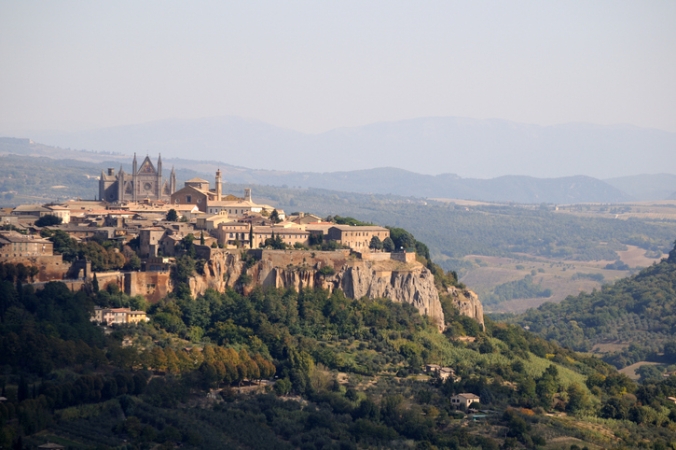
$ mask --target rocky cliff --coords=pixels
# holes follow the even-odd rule
[[[444,329],[444,316],[432,273],[420,263],[389,260],[369,261],[358,258],[346,251],[328,252],[260,250],[241,253],[223,250],[212,252],[207,262],[190,281],[192,295],[200,294],[210,287],[222,293],[227,287],[236,288],[246,293],[258,285],[266,287],[301,289],[319,287],[332,291],[340,288],[349,298],[388,298],[394,301],[410,303],[429,318],[440,330]],[[483,324],[483,311],[476,295],[470,291],[448,290],[461,313],[475,318]]]
[[[467,316],[475,320],[483,326],[484,326],[484,318],[483,307],[477,295],[472,291],[465,289],[459,289],[455,287],[450,287],[446,289],[453,301],[453,305],[459,310],[460,314]]]

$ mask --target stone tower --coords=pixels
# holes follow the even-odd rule
[[[221,201],[222,195],[222,181],[220,167],[216,172],[215,181],[215,185],[216,201]]]

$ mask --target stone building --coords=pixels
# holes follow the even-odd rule
[[[164,228],[158,227],[144,227],[139,230],[139,253],[142,258],[154,257],[158,256],[158,251],[160,248],[160,241],[166,231]]]
[[[147,199],[168,201],[176,189],[176,177],[173,167],[168,180],[164,180],[162,176],[162,163],[161,156],[158,157],[156,168],[147,155],[139,167],[137,161],[135,153],[132,164],[132,174],[127,174],[121,167],[116,175],[113,168],[108,168],[107,171],[102,171],[99,182],[99,199],[110,203],[135,202]]]
[[[94,313],[90,320],[99,323],[110,326],[113,325],[136,324],[140,322],[149,320],[144,311],[134,311],[129,308],[105,308],[95,307]]]
[[[53,243],[47,239],[37,238],[34,236],[23,235],[18,233],[11,232],[0,234],[0,260],[20,257],[53,256]]]
[[[349,246],[352,250],[361,251],[368,251],[371,240],[374,236],[383,241],[390,236],[390,231],[386,228],[378,226],[361,226],[335,225],[328,229],[328,239],[335,241],[342,245]]]
[[[260,248],[265,246],[266,239],[279,237],[283,243],[292,246],[297,243],[307,246],[309,243],[309,239],[310,233],[302,229],[294,227],[285,228],[272,226],[254,226],[252,231],[253,243],[252,248]]]
[[[451,405],[454,409],[467,410],[472,403],[480,403],[480,397],[474,394],[470,393],[461,393],[451,397]]]
[[[219,201],[222,197],[222,183],[221,172],[219,168],[216,173],[215,182],[215,189],[210,189],[209,181],[199,178],[194,178],[189,180],[184,183],[184,187],[177,191],[172,193],[170,200],[172,204],[189,205],[195,205],[203,212],[207,212],[207,202],[212,201]]]
[[[234,222],[219,223],[216,232],[219,244],[227,248],[236,247],[241,247],[250,248],[250,231],[251,227],[250,223]]]

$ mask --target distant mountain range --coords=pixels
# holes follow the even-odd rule
[[[676,200],[676,175],[663,173],[651,175],[641,175],[613,178],[604,180],[610,185],[622,191],[630,194],[634,199],[641,200],[660,200],[667,199]]]
[[[161,153],[167,157],[220,161],[236,166],[253,167],[260,169],[305,172],[340,172],[388,167],[393,167],[423,174],[455,173],[465,178],[487,179],[508,175],[522,175],[551,178],[585,175],[600,179],[630,176],[643,173],[661,173],[668,167],[676,167],[676,133],[625,125],[605,126],[577,123],[549,126],[528,125],[495,119],[482,120],[452,117],[433,117],[372,124],[358,127],[336,129],[318,134],[307,134],[281,128],[259,121],[229,116],[192,120],[167,120],[73,133],[32,132],[30,137],[36,141],[56,146],[99,151],[150,154]]]
[[[676,175],[660,174],[617,178],[605,181],[587,176],[576,176],[553,178],[537,178],[526,176],[504,176],[491,179],[463,178],[453,174],[425,175],[389,167],[365,170],[319,173],[250,169],[214,161],[201,161],[163,157],[165,169],[174,166],[179,170],[179,176],[191,176],[199,175],[211,181],[217,167],[221,168],[225,181],[240,184],[318,188],[348,192],[379,194],[390,194],[413,197],[462,199],[499,202],[534,203],[578,203],[591,202],[616,203],[634,200],[657,200],[666,199],[676,192]],[[58,148],[34,143],[26,139],[0,138],[0,155],[13,154],[36,158],[36,164],[44,164],[45,157],[54,159],[84,161],[88,163],[90,177],[96,177],[104,168],[123,166],[127,172],[131,169],[131,155],[103,153]],[[157,154],[151,154],[154,161]],[[43,158],[39,163],[37,158]]]

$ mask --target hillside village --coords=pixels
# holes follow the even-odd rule
[[[73,289],[79,289],[95,276],[102,288],[112,282],[129,295],[142,295],[151,302],[159,300],[171,291],[170,270],[177,257],[187,253],[209,262],[216,253],[231,254],[257,250],[335,251],[342,250],[361,260],[400,260],[404,263],[414,263],[415,255],[401,247],[397,253],[388,228],[364,224],[342,224],[303,212],[288,213],[271,205],[254,201],[251,189],[247,188],[241,197],[221,192],[223,183],[220,170],[216,172],[213,188],[208,180],[197,178],[187,180],[182,188],[177,189],[173,168],[169,181],[163,180],[161,156],[155,166],[147,156],[139,166],[134,155],[133,174],[126,174],[122,168],[117,174],[110,168],[101,173],[98,200],[73,200],[57,204],[26,204],[0,210],[0,262],[30,268],[29,279],[33,282],[65,281]],[[64,237],[72,244],[97,248],[102,257],[94,252],[54,247],[56,242],[64,246]]]

